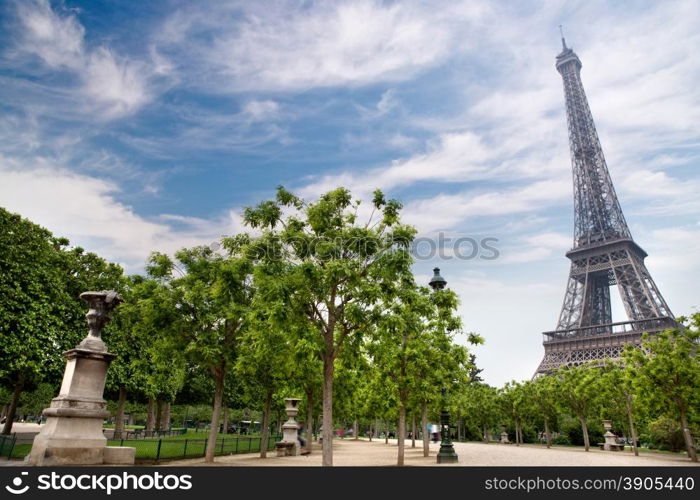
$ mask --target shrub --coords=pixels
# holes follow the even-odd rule
[[[563,433],[567,435],[572,445],[584,446],[583,432],[580,423],[572,420],[562,430]],[[593,448],[598,443],[604,441],[603,432],[595,426],[595,423],[591,421],[588,425],[589,442]]]
[[[684,439],[680,427],[675,421],[665,417],[661,417],[649,423],[650,449],[658,448],[660,450],[677,452],[685,449]]]
[[[569,438],[569,437],[564,434],[560,434],[560,435],[556,437],[553,441],[553,444],[558,445],[570,445],[572,444]]]

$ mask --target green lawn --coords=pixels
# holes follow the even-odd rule
[[[142,425],[125,425],[124,428],[127,429],[143,429],[146,427]],[[115,424],[103,424],[103,428],[112,429],[115,427]]]
[[[205,448],[208,436],[207,432],[188,432],[187,434],[160,438],[131,440],[111,440],[106,443],[110,446],[128,446],[136,448],[136,459],[146,461],[165,460],[200,457],[204,455]],[[216,455],[260,452],[260,436],[239,436],[231,434],[219,434],[215,450]],[[11,458],[20,459],[28,455],[31,449],[31,443],[24,443],[14,445]],[[278,436],[269,436],[268,450],[274,449],[274,443],[278,440]]]

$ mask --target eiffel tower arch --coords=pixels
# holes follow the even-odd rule
[[[644,263],[647,254],[632,238],[613,186],[580,76],[582,62],[562,37],[562,51],[556,58],[556,68],[563,80],[573,178],[574,206],[574,247],[565,254],[572,262],[563,303],[556,330],[543,332],[544,357],[535,374],[543,374],[559,367],[620,357],[625,344],[639,345],[643,332],[654,333],[677,325],[669,308]],[[613,323],[611,309],[611,288],[616,285],[629,320]]]

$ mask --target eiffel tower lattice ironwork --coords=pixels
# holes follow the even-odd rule
[[[564,365],[572,365],[609,358],[619,358],[623,347],[628,344],[639,344],[644,332],[654,333],[677,325],[672,314],[643,261],[648,254],[633,241],[613,186],[580,77],[581,61],[562,36],[563,51],[556,57],[556,68],[563,78],[574,189],[574,247],[565,254],[571,261],[571,268],[563,304],[556,330],[543,333],[545,355],[535,374],[542,374]],[[617,285],[628,319],[624,322],[612,323],[610,285]]]

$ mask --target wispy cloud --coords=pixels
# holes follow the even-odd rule
[[[352,2],[312,2],[302,7],[293,2],[275,2],[273,10],[262,4],[247,4],[245,8],[213,7],[217,16],[202,16],[185,7],[165,21],[160,43],[164,50],[185,52],[205,63],[207,80],[198,80],[199,85],[215,82],[219,90],[238,91],[281,91],[344,85],[360,85],[381,81],[400,81],[444,61],[455,44],[456,27],[460,22],[465,27],[477,20],[485,9],[480,3],[472,2],[470,8],[441,8],[413,3],[387,3],[371,0]],[[216,36],[200,39],[195,35],[205,27]]]
[[[0,156],[0,199],[4,208],[19,213],[37,223],[49,228],[58,235],[69,235],[73,243],[97,252],[107,259],[121,263],[133,272],[142,268],[146,258],[152,250],[170,253],[182,247],[212,243],[223,235],[234,234],[242,229],[241,216],[234,211],[226,211],[213,220],[165,214],[152,217],[141,217],[129,206],[117,200],[120,190],[116,184],[94,177],[78,174],[57,166],[49,160],[37,161],[36,168],[28,169],[7,158]]]
[[[81,104],[90,106],[90,113],[95,113],[102,118],[115,118],[135,112],[151,99],[149,81],[153,72],[149,63],[118,55],[108,47],[103,46],[89,47],[85,41],[85,29],[74,13],[69,11],[59,12],[53,9],[48,0],[30,0],[16,3],[18,41],[14,49],[14,56],[18,57],[27,54],[33,55],[50,69],[65,71],[77,79],[81,84],[73,91],[87,97],[87,101]]]

